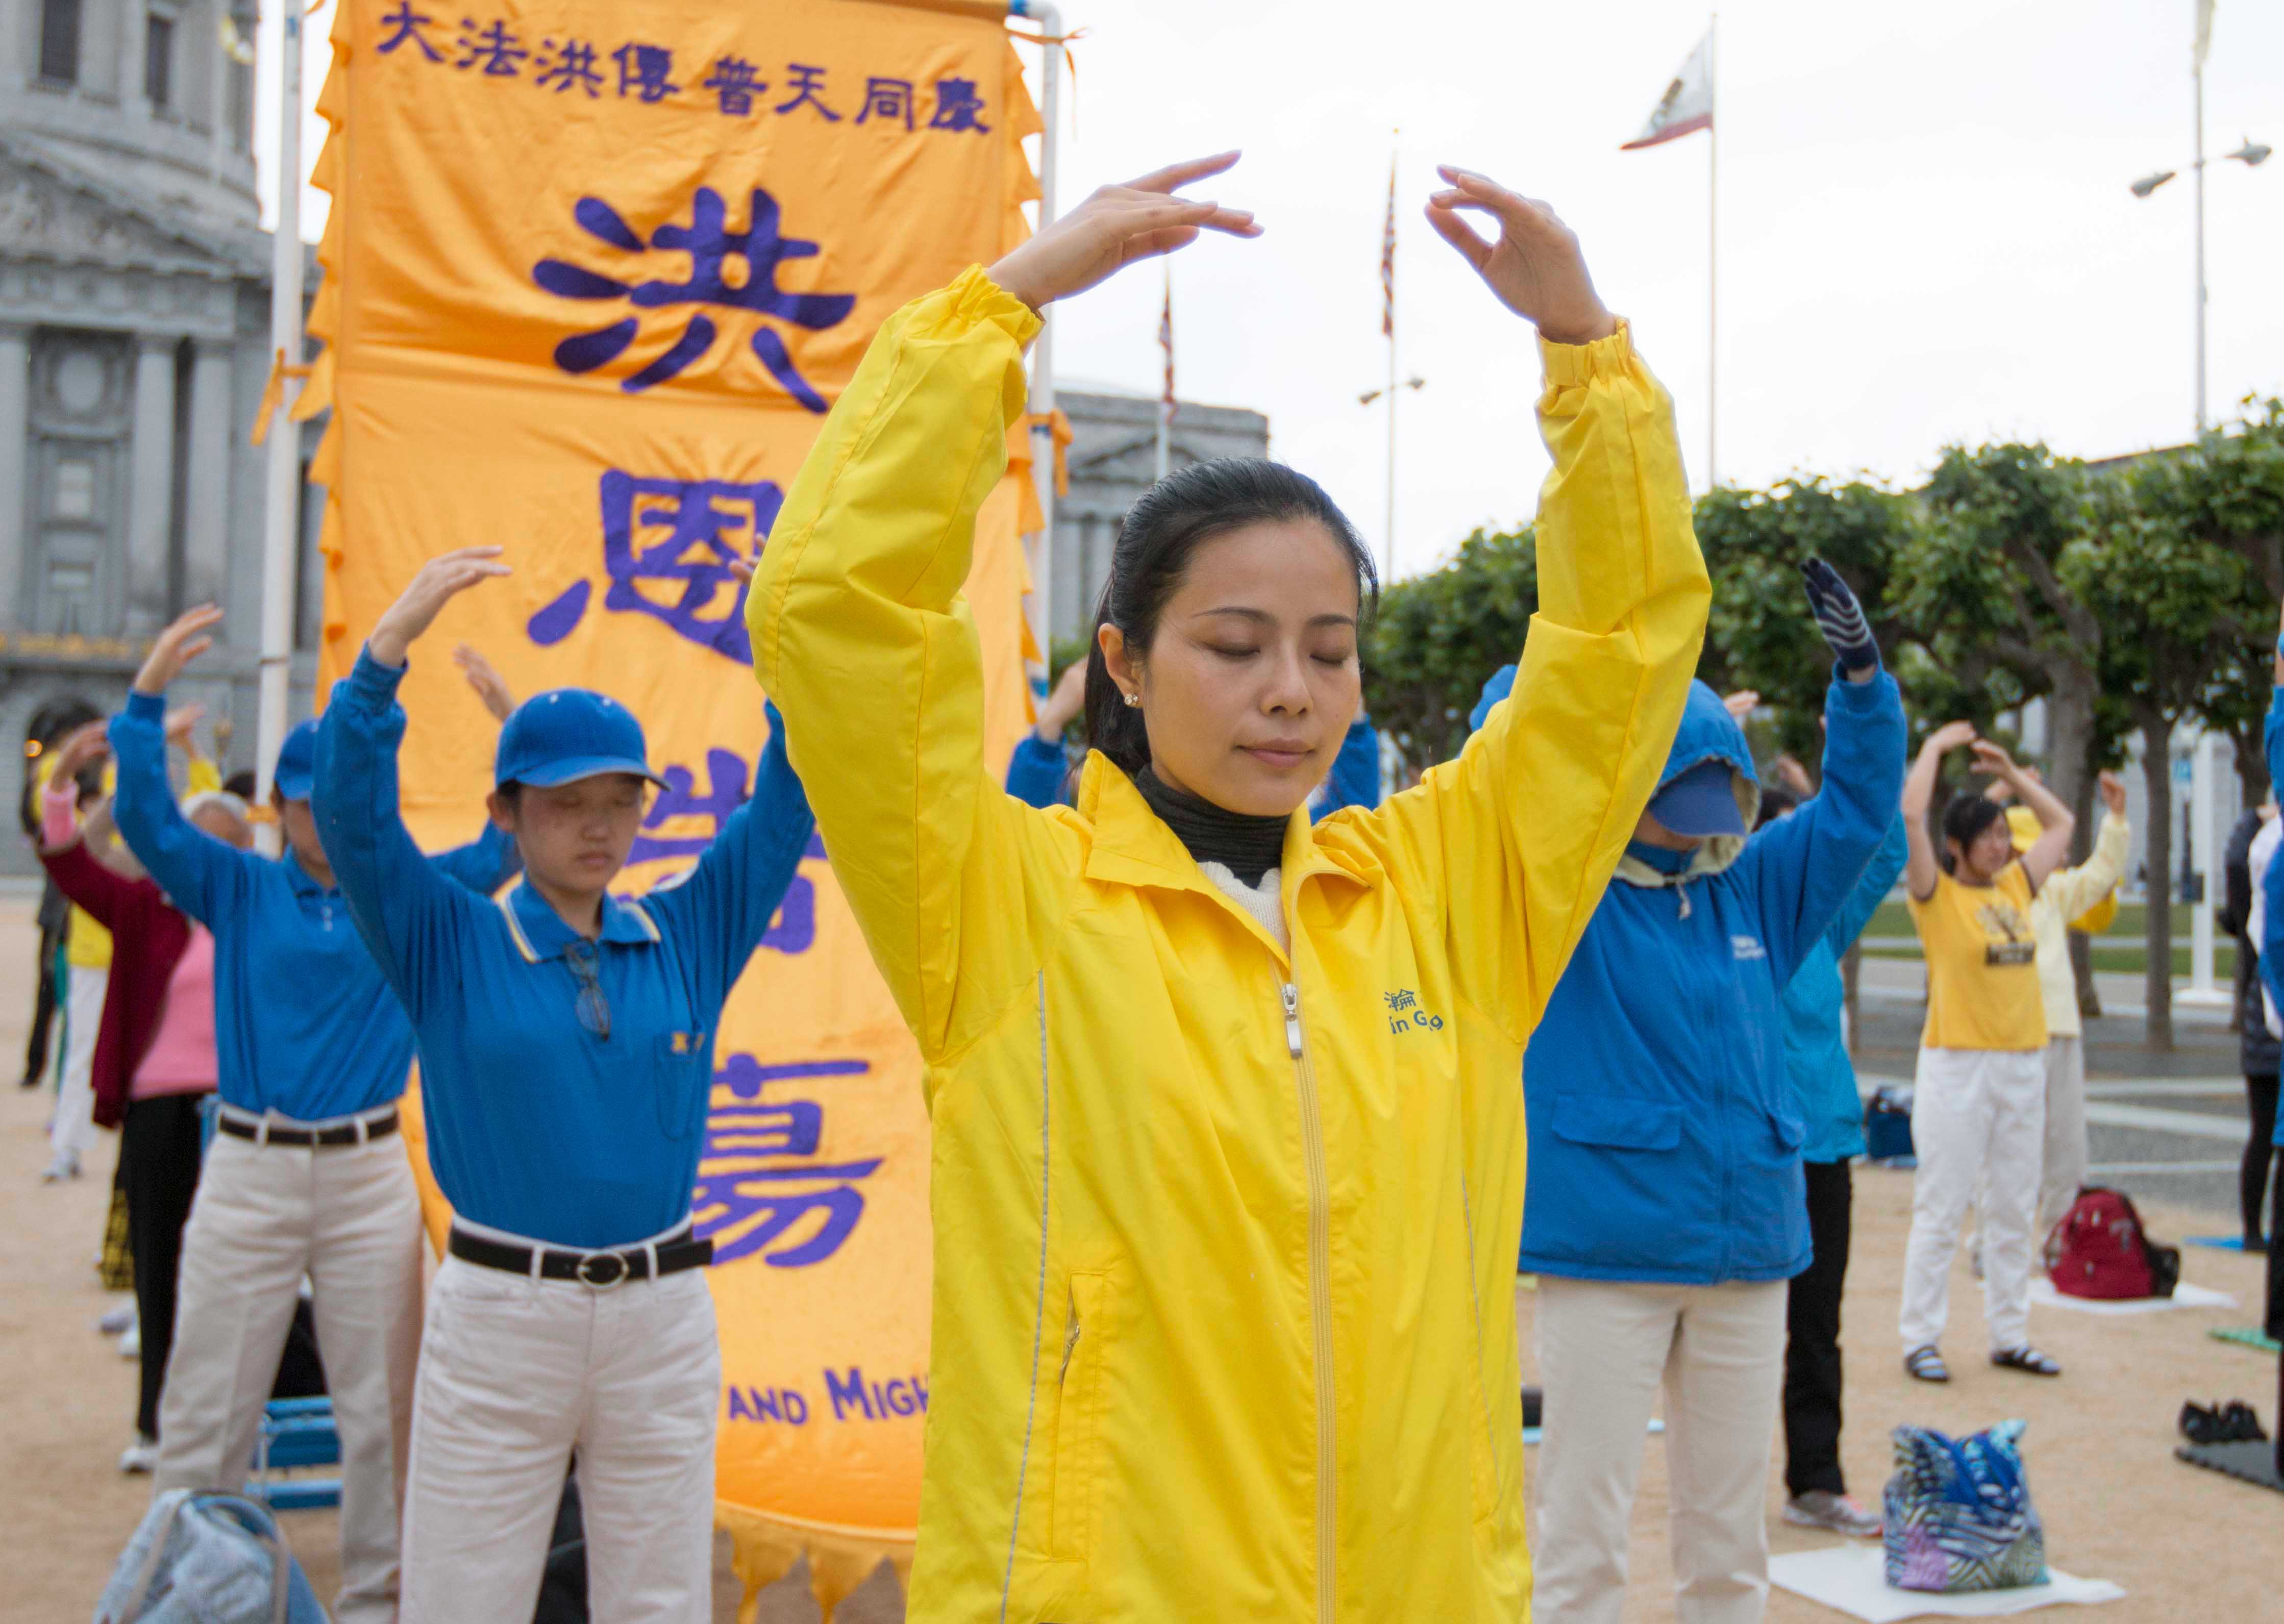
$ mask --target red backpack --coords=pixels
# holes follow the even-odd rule
[[[2171,1296],[2180,1276],[2180,1250],[2151,1243],[2131,1200],[2122,1191],[2083,1186],[2067,1214],[2054,1227],[2045,1245],[2045,1262],[2053,1286],[2061,1293],[2086,1299],[2126,1300]]]

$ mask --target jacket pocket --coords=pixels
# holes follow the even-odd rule
[[[1555,1099],[1552,1125],[1556,1136],[1571,1143],[1612,1149],[1651,1152],[1673,1150],[1678,1146],[1683,1116],[1680,1106],[1656,1101],[1569,1094]]]
[[[1058,1561],[1088,1561],[1095,1541],[1105,1469],[1100,1441],[1104,1364],[1108,1350],[1112,1301],[1110,1278],[1106,1273],[1091,1272],[1069,1276],[1064,1339],[1060,1348],[1049,1534],[1050,1556]]]

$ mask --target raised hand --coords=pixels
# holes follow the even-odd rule
[[[1850,680],[1866,681],[1880,668],[1879,650],[1855,593],[1834,568],[1813,555],[1800,566],[1805,590],[1819,629]]]
[[[195,738],[195,727],[206,716],[207,707],[200,703],[170,708],[167,713],[163,725],[163,734],[168,742],[184,750],[194,757],[201,754]]]
[[[1931,751],[1939,755],[1976,741],[1977,732],[1973,722],[1956,719],[1931,731],[1923,743],[1922,749]]]
[[[1088,662],[1083,660],[1074,661],[1055,683],[1045,702],[1040,708],[1036,727],[1036,737],[1050,743],[1059,740],[1070,722],[1083,707],[1085,670]]]
[[[2011,784],[2018,784],[2022,773],[2004,746],[1991,739],[1978,738],[1972,743],[1973,769],[2006,780]]]
[[[453,658],[468,682],[495,719],[505,723],[515,707],[512,692],[505,680],[481,652],[471,644],[464,643],[456,647]]]
[[[452,550],[427,561],[392,606],[380,616],[367,641],[366,649],[380,665],[397,668],[404,664],[411,644],[426,631],[452,597],[483,580],[512,574],[511,567],[498,561],[504,549],[497,544]]]
[[[134,691],[148,695],[162,695],[190,661],[213,646],[212,629],[223,620],[223,611],[209,603],[185,612],[160,633],[132,684]]]
[[[1728,714],[1741,725],[1759,705],[1761,697],[1757,691],[1740,690],[1724,696],[1722,702]]]
[[[75,777],[90,763],[105,759],[110,753],[106,722],[99,720],[82,725],[66,737],[54,749],[49,780],[51,785],[63,785]]]
[[[1513,192],[1479,174],[1451,166],[1437,167],[1447,188],[1432,195],[1425,210],[1432,227],[1466,259],[1505,305],[1534,324],[1547,341],[1571,345],[1589,343],[1615,332],[1617,324],[1595,291],[1576,236],[1545,203]],[[1487,242],[1460,214],[1465,209],[1490,215],[1499,225],[1499,241]]]
[[[1181,187],[1226,172],[1240,155],[1234,151],[1170,166],[1125,183],[1105,186],[997,262],[989,271],[992,282],[1034,309],[1094,286],[1127,265],[1187,246],[1206,229],[1247,238],[1261,234],[1251,212],[1173,196]]]
[[[2123,781],[2114,771],[2103,770],[2098,775],[2097,785],[2101,800],[2108,814],[2114,816],[2124,816],[2127,806],[2126,788]]]
[[[1779,754],[1774,764],[1774,774],[1779,785],[1803,800],[1810,798],[1816,792],[1814,784],[1803,764],[1789,753]]]

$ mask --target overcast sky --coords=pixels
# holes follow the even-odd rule
[[[1318,0],[1068,0],[1067,21],[1091,31],[1078,45],[1077,129],[1063,128],[1063,200],[1171,159],[1240,145],[1248,158],[1216,194],[1257,210],[1268,233],[1255,243],[1208,242],[1173,262],[1180,394],[1266,412],[1275,455],[1322,479],[1375,543],[1384,533],[1385,416],[1356,399],[1386,377],[1377,267],[1392,130],[1400,127],[1398,314],[1403,371],[1428,381],[1403,398],[1396,541],[1399,574],[1433,566],[1475,524],[1527,519],[1546,465],[1530,418],[1538,371],[1526,328],[1499,308],[1418,217],[1437,160],[1465,163],[1552,202],[1579,233],[1606,301],[1631,319],[1641,350],[1674,394],[1693,480],[1706,480],[1708,137],[1621,153],[1707,24],[1707,8],[1684,0],[1447,0],[1398,27],[1387,4]],[[1799,470],[1915,482],[1946,441],[2022,437],[2088,457],[2179,441],[2194,429],[2191,0],[1918,0],[1913,5],[1733,0],[1719,21],[1719,472],[1725,483],[1763,484]],[[2208,177],[2210,402],[2222,417],[2248,392],[2284,393],[2284,160],[2257,170],[2217,161]],[[2205,83],[2207,150],[2218,156],[2251,137],[2284,147],[2284,4],[2220,0]],[[1156,393],[1158,275],[1142,271],[1059,308],[1058,370]],[[310,19],[309,96],[323,71],[330,7]],[[2185,172],[2146,202],[2127,183],[2158,168]],[[256,136],[265,166],[276,156],[274,111]]]

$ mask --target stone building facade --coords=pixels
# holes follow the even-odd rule
[[[1095,607],[1107,576],[1112,547],[1126,510],[1154,480],[1159,399],[1073,379],[1058,384],[1056,403],[1069,419],[1074,438],[1067,452],[1070,493],[1055,503],[1050,629],[1054,639],[1084,638],[1091,629]],[[1254,410],[1177,402],[1170,434],[1170,465],[1177,468],[1219,457],[1266,457],[1269,446],[1269,420]]]
[[[270,236],[260,229],[251,130],[253,0],[5,0],[0,6],[0,735],[20,740],[34,711],[66,694],[114,709],[152,635],[183,608],[211,598],[227,611],[219,647],[199,662],[182,697],[207,704],[227,769],[253,766],[265,457],[247,439],[268,376]],[[307,714],[314,661],[306,652],[295,661],[296,713]],[[27,872],[29,854],[0,841],[0,872]],[[314,613],[303,613],[299,642],[313,645]]]

